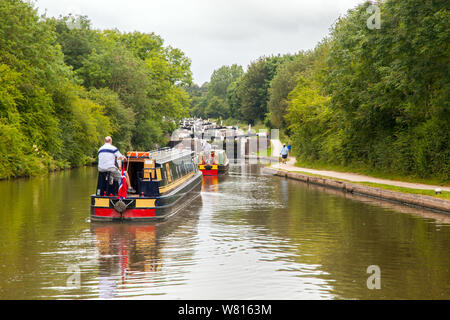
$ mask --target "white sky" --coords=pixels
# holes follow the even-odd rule
[[[192,61],[191,69],[193,73],[194,82],[200,85],[209,79],[212,72],[223,65],[240,64],[246,69],[248,64],[263,55],[294,53],[304,49],[311,49],[324,37],[328,34],[330,27],[339,16],[363,1],[361,0],[157,0],[35,0],[35,5],[41,13],[47,12],[47,16],[67,15],[68,13],[87,15],[91,21],[94,28],[103,29],[115,28],[125,32],[138,31],[158,34],[164,39],[165,44],[181,49]]]

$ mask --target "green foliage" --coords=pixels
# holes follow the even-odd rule
[[[111,130],[110,134],[116,146],[121,150],[130,150],[132,147],[131,140],[135,122],[135,116],[132,110],[125,106],[117,93],[107,88],[101,88],[99,89],[93,88],[88,92],[86,94],[86,98],[104,107],[104,114],[110,119],[111,125]]]
[[[228,66],[224,66],[214,71],[211,77],[208,88],[208,92],[207,94],[211,97],[217,97],[225,101],[227,94],[227,90],[231,83],[235,81],[240,78],[243,74],[243,68],[235,64],[229,67]]]
[[[9,177],[11,176],[25,174],[34,169],[39,167],[39,163],[34,160],[33,151],[26,136],[21,131],[22,124],[21,121],[21,116],[17,108],[17,103],[23,96],[17,87],[19,82],[20,73],[13,71],[8,65],[0,64],[0,177]]]
[[[192,116],[207,118],[222,118],[225,120],[234,119],[248,123],[262,122],[266,117],[270,83],[277,73],[278,67],[286,62],[292,61],[295,57],[290,55],[280,56],[262,57],[249,65],[247,72],[244,73],[242,67],[237,65],[227,66],[223,66],[213,72],[209,83],[205,83],[201,88],[193,86],[188,89],[192,100],[190,112]]]
[[[212,118],[216,119],[221,118],[228,118],[229,114],[229,108],[227,104],[220,98],[216,96],[213,96],[209,101],[208,105],[205,110],[205,114],[207,118]]]
[[[450,177],[450,112],[448,103],[450,90],[448,78],[449,71],[449,31],[450,15],[445,1],[411,1],[388,0],[380,3],[382,22],[381,29],[370,30],[366,25],[368,15],[366,11],[368,4],[362,4],[337,21],[332,30],[330,39],[316,47],[313,53],[314,65],[310,73],[306,72],[290,95],[287,119],[292,133],[294,149],[301,160],[365,168],[420,177],[433,177],[448,181]],[[319,95],[329,97],[329,103],[318,109],[320,103]]]
[[[381,9],[381,29],[368,29],[367,24],[369,2],[360,5],[337,20],[331,29],[331,33],[312,50],[293,55],[262,57],[250,64],[246,72],[230,82],[230,67],[222,67],[214,72],[208,85],[201,86],[208,91],[201,91],[199,87],[191,91],[192,104],[191,115],[226,119],[225,123],[254,123],[264,121],[265,126],[282,129],[281,134],[288,134],[299,161],[335,165],[416,177],[450,180],[450,94],[449,71],[450,16],[447,2],[443,0],[429,1],[411,0],[407,1],[387,0],[377,4]]]
[[[0,155],[1,161],[0,178],[22,175],[34,174],[45,170],[51,166],[51,153],[58,152],[61,147],[59,120],[55,115],[52,94],[62,80],[69,78],[70,70],[64,63],[60,48],[54,45],[55,37],[51,24],[46,21],[41,21],[34,10],[29,4],[19,1],[0,1],[0,14],[2,18],[0,22],[0,84],[2,88],[0,96]]]
[[[0,0],[0,143],[0,178],[36,174],[61,167],[82,165],[93,160],[104,135],[111,135],[118,147],[126,150],[134,148],[146,150],[165,143],[167,135],[174,129],[174,121],[188,115],[216,118],[243,123],[260,123],[283,130],[282,134],[289,134],[293,149],[300,161],[364,168],[401,174],[450,180],[450,96],[449,69],[450,17],[447,1],[393,0],[380,1],[382,22],[381,29],[367,29],[367,3],[361,4],[336,21],[328,38],[318,44],[314,50],[293,55],[262,57],[250,64],[245,73],[240,65],[224,66],[214,71],[209,82],[201,86],[193,85],[189,59],[178,49],[164,45],[163,39],[153,33],[123,33],[117,30],[92,30],[88,17],[71,15],[57,19],[40,17],[30,2],[18,0]]]
[[[125,108],[128,108],[129,124],[135,124],[131,133],[131,140],[127,137],[128,133],[121,130],[119,142],[125,141],[125,146],[129,147],[130,143],[134,148],[147,150],[164,143],[164,134],[169,133],[160,131],[165,128],[164,119],[168,120],[179,119],[188,115],[187,109],[191,100],[183,87],[191,83],[190,62],[181,51],[170,47],[166,48],[162,47],[162,40],[153,34],[131,33],[121,33],[115,30],[108,30],[100,33],[102,44],[92,50],[91,54],[84,60],[83,65],[77,72],[88,88],[107,88],[117,93]],[[131,127],[125,124],[121,129],[126,130]],[[149,129],[148,133],[141,132]]]
[[[311,52],[301,52],[294,57],[293,60],[285,63],[280,66],[276,74],[270,83],[269,94],[268,109],[270,113],[270,117],[269,118],[271,126],[275,128],[286,128],[287,125],[284,119],[288,102],[287,98],[289,94],[296,86],[298,77],[303,73],[305,73],[312,65],[313,61]]]
[[[242,67],[235,64],[231,66],[223,66],[213,72],[209,83],[203,84],[201,88],[197,86],[195,87],[191,87],[189,91],[192,99],[191,114],[198,117],[211,118],[227,118],[237,114],[236,105],[236,100],[231,96],[235,96],[236,88],[236,83],[238,83],[244,72]]]
[[[205,112],[206,106],[206,100],[205,96],[208,91],[208,84],[206,81],[201,87],[196,84],[190,86],[186,86],[185,89],[189,95],[191,103],[189,110],[190,116],[195,117],[203,117]]]
[[[241,78],[239,78],[239,79],[230,83],[227,89],[226,96],[226,102],[229,107],[229,116],[235,119],[242,119],[241,104],[240,100],[237,94],[237,90],[239,86],[239,82]]]
[[[54,21],[56,34],[57,34],[57,42],[61,45],[62,51],[64,54],[64,60],[66,64],[72,66],[75,71],[82,67],[83,62],[97,45],[100,40],[98,35],[96,32],[92,32],[89,20],[87,16],[74,16],[70,14],[69,15]]]
[[[267,101],[267,93],[265,89],[267,74],[266,63],[265,58],[261,58],[251,64],[250,64],[246,73],[239,84],[237,91],[237,96],[241,103],[241,112],[243,119],[249,123],[254,124],[257,119],[261,120],[267,111],[266,107]]]
[[[240,82],[237,91],[237,95],[240,101],[242,118],[249,123],[253,124],[258,120],[263,121],[268,113],[267,103],[269,100],[269,89],[271,81],[275,77],[278,67],[284,63],[293,59],[293,57],[289,55],[282,56],[262,57],[250,64],[247,71]]]
[[[294,142],[294,149],[300,160],[312,161],[321,159],[334,152],[337,146],[332,143],[328,140],[330,133],[334,134],[331,122],[333,115],[329,107],[329,97],[322,95],[320,91],[320,86],[317,82],[300,77],[297,85],[289,95],[289,101],[286,118],[291,124],[289,128],[293,133],[291,137]]]
[[[123,33],[116,30],[97,31],[93,30],[87,17],[70,15],[59,19],[40,17],[30,2],[18,0],[0,0],[0,118],[0,178],[34,175],[62,167],[83,165],[94,160],[105,135],[111,135],[116,145],[125,151],[133,148],[146,149],[165,143],[165,136],[173,127],[173,121],[186,115],[190,99],[184,88],[191,84],[190,60],[178,49],[163,46],[163,41],[159,36],[137,32]]]

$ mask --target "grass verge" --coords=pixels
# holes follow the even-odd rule
[[[425,195],[450,201],[450,192],[444,191],[440,194],[436,194],[434,190],[430,190],[416,189],[401,187],[383,184],[380,184],[368,182],[358,182],[341,179],[336,178],[322,175],[313,174],[308,172],[300,171],[289,171],[292,172],[299,173],[304,175],[317,177],[329,179],[338,181],[342,181],[354,184],[363,185],[393,191],[401,192],[411,194]]]
[[[303,167],[312,169],[323,170],[335,171],[345,173],[354,173],[373,177],[404,182],[416,183],[432,185],[446,186],[446,187],[450,186],[450,181],[444,181],[440,179],[434,178],[421,178],[413,176],[404,176],[396,174],[367,169],[366,168],[348,167],[343,166],[326,164],[314,163],[309,163],[298,161],[295,164],[296,167]]]

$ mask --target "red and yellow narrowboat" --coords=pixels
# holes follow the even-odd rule
[[[224,150],[211,150],[209,157],[203,151],[199,153],[198,165],[198,169],[201,171],[204,176],[215,176],[225,174],[228,172],[229,166],[229,161]]]
[[[107,173],[99,173],[96,195],[91,195],[91,220],[96,221],[130,220],[137,221],[148,221],[163,220],[175,214],[191,201],[200,195],[202,183],[202,173],[198,170],[194,153],[189,150],[182,150],[165,148],[150,152],[128,152],[123,164],[124,169],[128,175],[131,186],[134,193],[127,193],[125,197],[118,197],[118,186],[116,182],[112,185],[108,184],[109,178]]]

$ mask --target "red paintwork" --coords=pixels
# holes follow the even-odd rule
[[[136,259],[134,253],[139,242],[144,243],[146,248],[148,248],[155,244],[155,225],[144,225],[144,226],[126,223],[114,224],[98,226],[94,225],[92,226],[96,236],[98,249],[102,255],[107,254],[107,255],[112,254],[119,257],[118,264],[122,278],[122,283],[127,282],[128,271],[136,271],[136,265],[142,265],[132,263]]]
[[[95,216],[104,217],[119,218],[122,216],[117,211],[111,208],[94,208],[94,214]]]
[[[132,209],[124,211],[122,217],[125,218],[137,218],[150,217],[154,217],[155,215],[155,209]]]
[[[206,170],[201,170],[204,176],[213,176],[218,175],[218,169],[212,170],[208,170],[204,169]]]
[[[123,212],[122,215],[118,212],[112,208],[94,208],[94,215],[97,216],[101,217],[118,218],[137,218],[154,217],[155,215],[155,209],[130,209]]]

